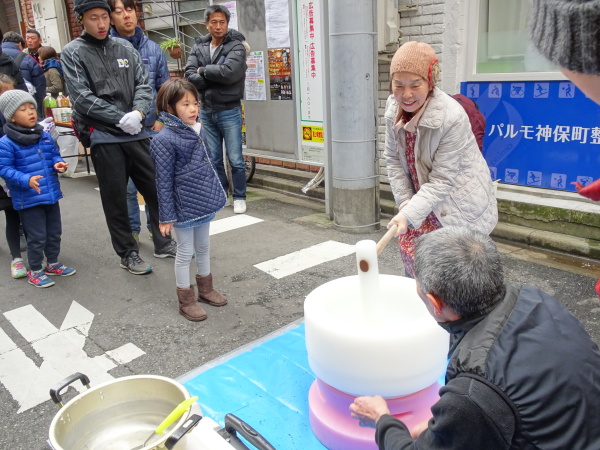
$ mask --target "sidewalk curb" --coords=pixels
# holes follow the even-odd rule
[[[600,260],[600,240],[589,239],[582,237],[581,223],[572,225],[579,228],[576,236],[547,230],[553,226],[545,223],[544,229],[538,229],[507,222],[500,221],[491,233],[492,237],[506,240],[528,246],[596,260]],[[274,166],[258,165],[254,176],[249,184],[253,186],[281,192],[289,193],[295,196],[324,202],[325,192],[324,187],[320,186],[312,189],[305,194],[300,190],[317,174]],[[383,216],[391,216],[395,214],[395,204],[389,186],[382,184],[380,188],[380,209]],[[517,203],[508,193],[498,194],[499,212],[510,209],[514,210]],[[539,200],[542,205],[535,205],[534,211],[552,210],[552,206],[544,206],[546,195],[542,195]],[[596,236],[599,230],[594,227],[592,219],[588,236]],[[531,210],[531,203],[522,202],[523,209]],[[565,229],[565,223],[555,224],[556,229]],[[540,222],[547,222],[547,217],[539,217]],[[500,214],[501,220],[504,214]]]

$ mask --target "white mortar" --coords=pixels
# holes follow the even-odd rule
[[[320,286],[308,295],[304,304],[306,343],[310,367],[318,378],[337,389],[351,395],[381,395],[389,399],[414,393],[435,383],[445,371],[449,340],[448,334],[432,318],[416,292],[416,286],[413,279],[397,276],[377,274],[379,295],[363,301],[359,276],[353,276],[337,279]],[[370,273],[367,280],[372,286],[374,274]],[[372,263],[372,258],[365,258],[370,259],[369,270],[376,270]]]

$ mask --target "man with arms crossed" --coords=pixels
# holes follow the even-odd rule
[[[201,118],[212,160],[222,185],[227,193],[229,185],[223,159],[223,140],[232,173],[234,212],[240,214],[246,212],[246,174],[242,151],[242,131],[241,100],[244,94],[246,63],[246,53],[249,47],[243,35],[236,30],[228,29],[231,12],[223,5],[212,5],[205,9],[205,24],[210,34],[198,37],[191,51],[185,70],[185,78],[195,85],[201,96]]]

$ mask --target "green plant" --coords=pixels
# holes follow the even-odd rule
[[[164,38],[159,44],[161,50],[166,51],[173,48],[182,46],[181,45],[181,43],[175,38]]]

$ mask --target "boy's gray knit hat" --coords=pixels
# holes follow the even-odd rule
[[[532,0],[529,18],[529,28],[531,39],[540,53],[557,65],[576,72],[590,74],[600,74],[600,1],[596,0]]]
[[[4,116],[7,121],[10,121],[13,116],[17,110],[22,104],[27,103],[32,103],[37,109],[37,104],[33,96],[27,92],[15,89],[4,92],[0,97],[0,111]]]

